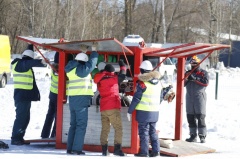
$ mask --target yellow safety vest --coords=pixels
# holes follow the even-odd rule
[[[92,84],[92,79],[90,74],[86,77],[83,78],[79,77],[75,74],[76,72],[76,68],[73,69],[73,70],[67,73],[67,77],[69,78],[68,87],[68,94],[69,96],[84,95],[93,95]]]
[[[157,111],[159,110],[160,100],[161,86],[159,82],[157,85],[154,85],[148,82],[144,82],[144,84],[145,84],[147,88],[145,92],[144,91],[141,99],[141,100],[138,105],[137,104],[136,110],[149,111]]]
[[[52,70],[51,75],[51,84],[50,91],[53,93],[58,94],[58,75],[55,75]]]
[[[17,89],[22,89],[29,90],[33,89],[33,73],[31,69],[30,69],[26,72],[19,72],[15,71],[15,68],[18,62],[17,61],[14,65],[13,63],[13,74],[14,88]]]

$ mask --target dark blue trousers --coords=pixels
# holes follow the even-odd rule
[[[23,138],[25,134],[26,130],[30,120],[30,115],[31,101],[19,101],[15,100],[15,104],[16,110],[15,108],[16,116],[13,127],[12,131],[12,135],[11,139],[14,141],[23,141]]]
[[[46,116],[43,128],[41,133],[41,137],[44,138],[55,137],[56,135],[56,118],[57,106],[57,102],[55,101],[50,100],[49,103],[48,111]],[[52,130],[52,132],[50,137],[51,128]],[[53,120],[54,122],[54,126],[53,124]],[[53,127],[52,129],[52,124],[53,126]]]
[[[91,98],[91,96],[87,95],[81,95],[77,96],[69,96],[69,106],[71,118],[70,116],[70,126],[68,134],[67,149],[68,150],[78,151],[82,151],[85,137],[88,120],[88,108]]]
[[[152,152],[160,152],[160,146],[157,133],[156,132],[156,122],[145,122],[141,123],[138,123],[138,128],[140,140],[140,153],[143,154],[149,154],[149,137],[150,139],[152,148]]]

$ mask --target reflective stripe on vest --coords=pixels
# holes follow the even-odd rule
[[[159,83],[156,85],[154,85],[148,82],[144,82],[144,83],[146,86],[146,91],[144,92],[143,93],[141,100],[138,105],[137,104],[136,110],[151,111],[157,111],[159,110],[160,102],[161,85]]]
[[[33,73],[30,68],[27,72],[19,72],[15,71],[15,68],[18,62],[17,61],[14,65],[13,63],[13,74],[14,88],[17,89],[22,89],[29,90],[33,89]]]
[[[53,93],[58,94],[58,75],[55,75],[52,70],[51,75],[51,84],[50,91]]]
[[[70,96],[81,95],[93,95],[92,84],[92,79],[90,74],[86,77],[83,78],[79,77],[75,74],[76,70],[76,68],[73,69],[73,70],[67,73],[67,77],[69,78],[68,86],[68,90],[67,94]]]

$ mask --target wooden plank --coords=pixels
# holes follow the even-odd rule
[[[203,146],[199,144],[186,142],[187,141],[175,140],[177,141],[173,141],[173,147],[170,149],[165,148],[161,147],[160,149],[160,153],[166,155],[176,157],[180,157],[194,155],[199,154],[212,153],[216,151],[217,150],[204,146]]]
[[[51,142],[56,142],[55,138],[40,138],[38,139],[26,139],[25,142],[28,143],[36,143],[41,142],[39,143],[44,142],[50,143]]]

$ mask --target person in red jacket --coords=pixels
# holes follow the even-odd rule
[[[110,125],[112,125],[115,131],[114,140],[114,155],[121,156],[125,156],[125,155],[122,151],[121,145],[122,143],[122,134],[123,136],[122,128],[121,111],[120,113],[121,106],[121,102],[119,94],[119,84],[125,79],[126,73],[126,67],[123,61],[121,59],[119,62],[120,67],[120,71],[118,75],[114,73],[115,69],[114,68],[111,64],[107,64],[104,68],[105,69],[94,75],[94,81],[97,85],[98,90],[100,94],[100,108],[101,116],[102,128],[101,133],[100,140],[102,147],[102,154],[103,156],[107,156],[109,155],[108,150],[108,137],[110,130]]]

